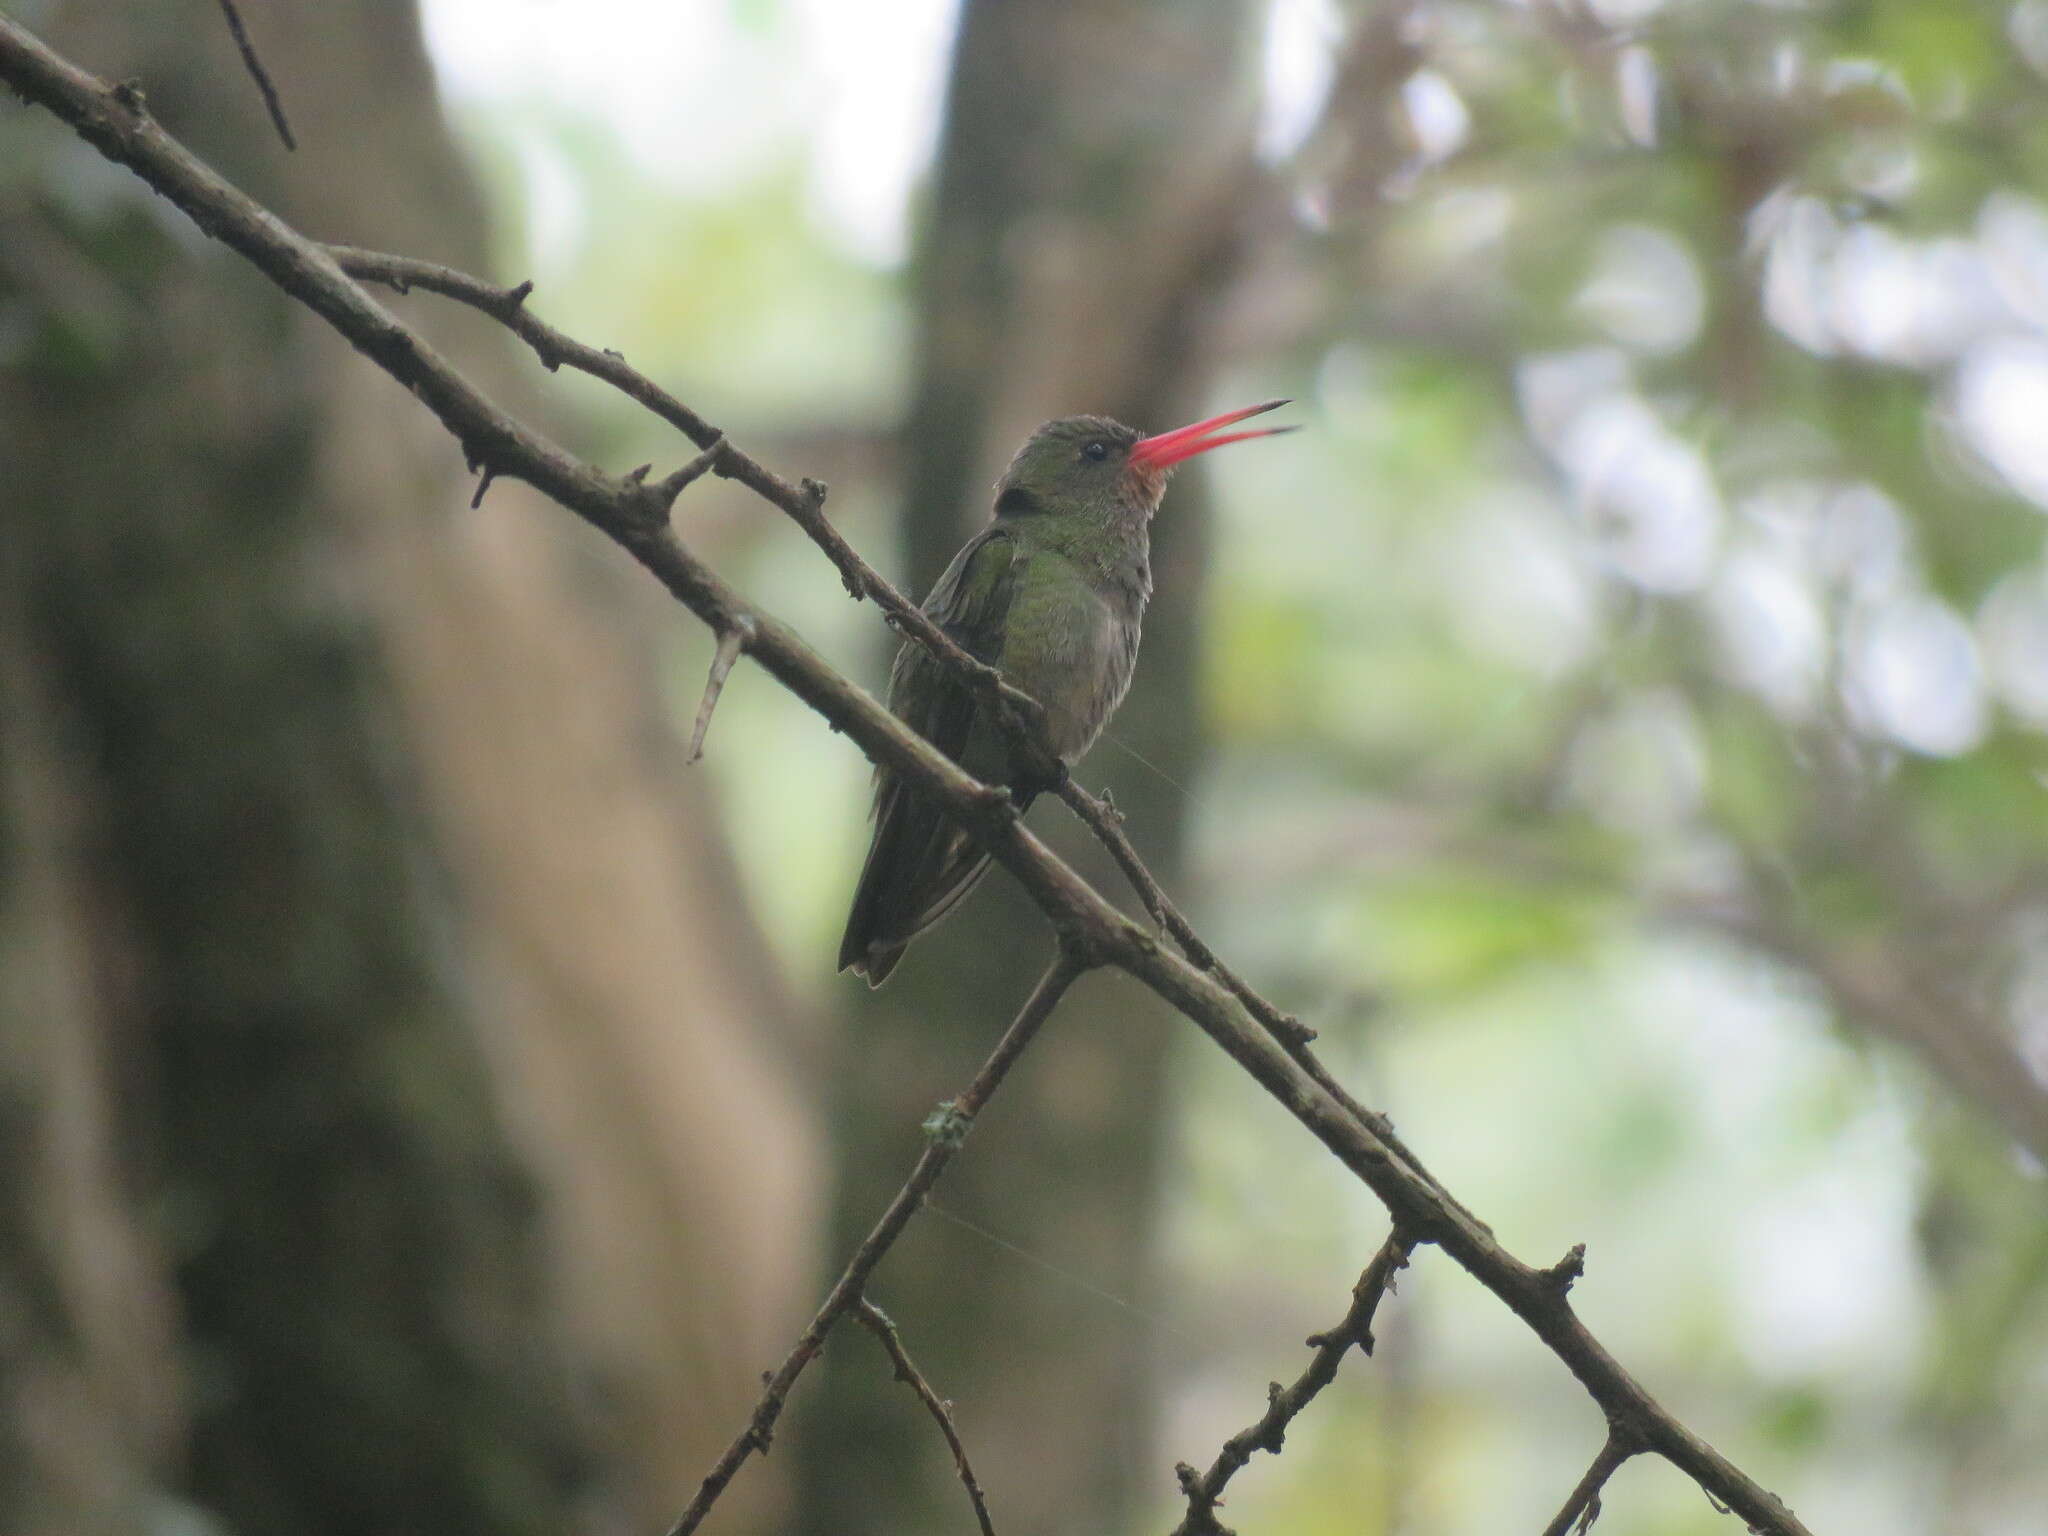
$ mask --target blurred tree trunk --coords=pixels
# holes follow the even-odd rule
[[[1236,258],[1252,121],[1253,7],[1211,0],[1096,0],[1053,8],[1007,0],[971,0],[963,9],[936,185],[916,261],[920,332],[916,396],[905,434],[904,568],[920,593],[988,512],[990,485],[1016,444],[1043,418],[1089,409],[1156,430],[1188,418],[1207,400],[1206,311]],[[1080,987],[984,1122],[935,1202],[1086,1282],[1064,1280],[977,1235],[927,1216],[891,1257],[873,1289],[940,1390],[952,1399],[1004,1533],[1113,1531],[1172,1481],[1153,1444],[1152,1324],[1088,1288],[1148,1304],[1169,1026],[1163,1010],[1107,976]],[[1043,921],[999,872],[871,998],[853,993],[839,1108],[840,1165],[833,1252],[850,1252],[912,1160],[922,1115],[961,1084],[1022,1000],[1052,947]],[[1134,692],[1083,777],[1112,785],[1140,849],[1172,885],[1198,752],[1193,633],[1205,548],[1202,484],[1192,473],[1171,493],[1152,537],[1157,588]],[[966,1514],[943,1447],[866,1339],[835,1342],[823,1387],[800,1415],[803,1528],[817,1533],[895,1532],[956,1527]],[[1114,870],[1049,807],[1035,821],[1110,892],[1121,891]]]
[[[791,1017],[733,887],[700,781],[685,781],[653,664],[654,612],[616,560],[509,486],[469,513],[459,452],[413,403],[243,265],[41,116],[9,109],[0,124],[0,1078],[0,1528],[33,1536],[160,1527],[181,1504],[238,1533],[493,1532],[645,1528],[668,1516],[727,1434],[804,1291],[810,1142],[782,1054]],[[314,234],[485,268],[480,205],[440,117],[409,3],[345,0],[314,12],[243,0],[302,142],[296,157],[277,145],[216,13],[158,5],[46,8],[28,19],[90,69],[142,81],[154,112],[238,182]],[[502,390],[509,350],[499,334],[424,305],[414,311],[460,362]],[[735,1499],[761,1516],[775,1484],[759,1475]]]

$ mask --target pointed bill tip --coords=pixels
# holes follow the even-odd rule
[[[1221,429],[1292,403],[1289,399],[1281,398],[1223,413],[1174,430],[1140,439],[1130,450],[1130,462],[1142,470],[1158,471],[1166,469],[1188,458],[1226,444],[1295,431],[1297,426],[1268,427],[1233,433],[1222,433]]]

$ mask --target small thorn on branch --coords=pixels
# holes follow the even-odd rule
[[[476,487],[469,504],[471,510],[479,509],[488,490],[497,476],[496,469],[486,464],[481,470]]]
[[[702,759],[704,741],[714,711],[733,666],[742,652],[753,641],[757,627],[751,616],[742,614],[735,617],[728,626],[720,630],[704,693],[694,723],[686,763],[693,765]]]
[[[1280,1382],[1271,1381],[1268,1387],[1269,1422],[1258,1442],[1259,1447],[1276,1456],[1284,1451],[1285,1435],[1288,1419],[1286,1413],[1286,1389]]]
[[[724,433],[718,433],[707,447],[685,464],[655,486],[654,492],[664,513],[668,510],[683,490],[714,468],[726,451],[728,446]]]
[[[1318,1037],[1318,1033],[1314,1028],[1303,1023],[1293,1014],[1276,1010],[1268,1022],[1276,1037],[1283,1043],[1298,1048],[1304,1047],[1314,1042]]]
[[[504,297],[504,307],[508,313],[521,307],[534,290],[535,285],[533,280],[528,278],[506,290]]]
[[[1583,1242],[1573,1246],[1559,1262],[1542,1272],[1544,1278],[1560,1295],[1568,1291],[1577,1280],[1583,1276],[1585,1268],[1586,1247]]]
[[[639,485],[643,483],[653,467],[651,463],[644,463],[625,473],[624,479],[628,484]]]

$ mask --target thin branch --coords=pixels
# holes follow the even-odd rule
[[[1315,1031],[1268,1002],[1240,979],[1202,940],[1139,857],[1122,828],[1122,816],[1107,797],[1092,797],[1070,778],[1060,785],[1059,795],[1110,852],[1152,918],[1169,935],[1191,963],[1215,976],[1284,1046],[1307,1045],[1316,1038]]]
[[[693,459],[678,469],[659,484],[657,494],[671,506],[684,489],[715,467],[727,448],[726,438],[722,432]]]
[[[1601,1514],[1600,1493],[1615,1471],[1641,1448],[1619,1430],[1611,1430],[1599,1453],[1559,1512],[1545,1528],[1543,1536],[1584,1536]]]
[[[876,1335],[894,1363],[896,1379],[909,1385],[918,1396],[938,1426],[954,1458],[956,1472],[969,1496],[982,1536],[996,1536],[986,1502],[952,1418],[950,1403],[940,1398],[909,1357],[894,1324],[882,1310],[863,1297],[857,1303],[856,1319]]]
[[[750,616],[740,615],[731,628],[720,632],[701,702],[695,719],[685,762],[692,765],[702,759],[704,741],[715,708],[731,670],[755,632],[755,625]]]
[[[1139,857],[1122,828],[1123,818],[1106,792],[1098,800],[1069,778],[1059,786],[1060,797],[1110,852],[1152,918],[1171,937],[1189,962],[1216,978],[1313,1079],[1450,1201],[1454,1198],[1402,1142],[1388,1117],[1359,1103],[1334,1078],[1309,1048],[1316,1032],[1257,993],[1209,948]]]
[[[713,632],[724,633],[745,615],[757,625],[749,656],[833,727],[945,809],[1019,884],[1059,933],[1064,953],[1124,970],[1190,1019],[1378,1196],[1413,1242],[1434,1242],[1523,1320],[1562,1361],[1605,1412],[1761,1532],[1804,1536],[1805,1528],[1783,1504],[1677,1421],[1590,1335],[1553,1277],[1518,1260],[1379,1131],[1383,1125],[1270,1035],[1222,981],[1162,947],[1152,932],[1126,918],[1022,825],[1011,795],[971,777],[815,654],[793,630],[756,610],[676,538],[644,482],[606,474],[518,424],[346,276],[334,255],[225,182],[151,120],[138,90],[105,84],[56,56],[10,18],[0,14],[0,81],[52,112],[110,160],[125,165],[331,325],[438,417],[474,461],[528,482],[622,546]],[[813,480],[792,485],[729,447],[712,472],[740,482],[846,548],[822,518],[824,488]],[[826,1327],[845,1309],[913,1208],[917,1172],[827,1302]],[[992,677],[891,589],[869,590],[900,625],[952,663]],[[520,328],[524,293],[468,281]],[[713,1474],[720,1489],[757,1443],[752,1425]],[[791,1382],[823,1338],[807,1335],[785,1367]],[[716,431],[672,401],[696,426],[692,440],[708,448]],[[630,394],[662,392],[620,365]],[[678,1531],[693,1529],[717,1491],[702,1496]],[[848,548],[842,575],[867,569]],[[780,1395],[760,1409],[771,1429]]]
[[[1184,1462],[1176,1469],[1189,1510],[1173,1536],[1229,1536],[1227,1531],[1213,1514],[1230,1479],[1261,1449],[1277,1456],[1282,1450],[1285,1432],[1296,1416],[1334,1379],[1345,1354],[1353,1347],[1370,1356],[1375,1345],[1371,1327],[1380,1301],[1392,1289],[1395,1273],[1406,1267],[1413,1245],[1397,1227],[1388,1237],[1353,1287],[1351,1307],[1337,1326],[1306,1341],[1316,1351],[1307,1367],[1291,1386],[1271,1385],[1267,1410],[1260,1419],[1227,1440],[1206,1472],[1199,1474]]]
[[[504,323],[552,371],[565,365],[608,383],[676,428],[702,450],[700,457],[648,493],[657,499],[670,481],[677,492],[700,474],[699,461],[718,476],[739,482],[784,512],[833,561],[849,596],[874,599],[896,629],[915,638],[992,703],[1030,770],[1051,784],[1064,780],[1064,769],[1043,749],[1042,706],[1007,682],[999,671],[971,656],[910,600],[869,565],[823,515],[826,487],[808,478],[793,485],[732,446],[706,419],[629,366],[618,352],[589,346],[548,325],[523,307],[532,282],[504,289],[440,264],[337,245],[327,248],[347,274],[407,292],[417,287],[472,306]]]
[[[220,0],[221,8],[232,36],[238,48],[245,67],[257,86],[274,127],[287,150],[295,152],[296,142],[286,119],[280,98],[248,35],[234,0]]]
[[[766,1452],[791,1387],[820,1350],[833,1325],[860,1303],[867,1281],[962,1145],[978,1114],[1071,984],[1088,966],[1087,960],[1063,943],[1056,957],[975,1078],[960,1095],[942,1105],[926,1123],[927,1144],[911,1174],[841,1274],[823,1304],[780,1368],[769,1379],[749,1422],[705,1478],[696,1496],[671,1528],[668,1536],[687,1536],[696,1529],[749,1455]]]

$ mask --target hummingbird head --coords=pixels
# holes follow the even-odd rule
[[[1105,416],[1081,415],[1062,418],[1040,425],[1018,452],[997,485],[996,514],[999,518],[1019,518],[1054,513],[1082,513],[1105,521],[1134,514],[1147,519],[1157,509],[1172,467],[1185,459],[1226,444],[1295,430],[1290,426],[1218,434],[1222,428],[1290,402],[1275,400],[1212,417],[1178,429],[1149,436]]]

